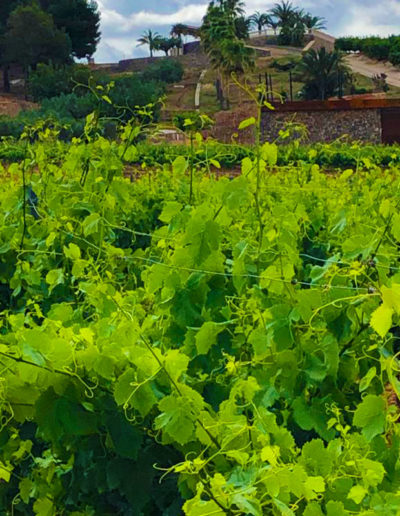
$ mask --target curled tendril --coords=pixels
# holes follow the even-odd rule
[[[90,399],[93,399],[95,390],[99,387],[99,382],[98,378],[94,377],[91,378],[90,381],[93,382],[93,385],[89,385],[89,383],[82,378],[78,373],[71,370],[68,366],[64,366],[63,371],[72,377],[76,378],[84,387],[85,389],[85,396]]]
[[[123,407],[124,415],[126,419],[129,423],[136,424],[140,423],[139,422],[139,419],[135,410],[130,407],[129,406],[129,405],[124,404]]]
[[[9,416],[5,415],[2,415],[0,419],[0,431],[1,431],[6,427],[7,427],[10,422],[14,419],[15,414],[11,404],[7,402],[4,404],[9,413]]]

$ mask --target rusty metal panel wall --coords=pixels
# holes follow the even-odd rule
[[[382,142],[387,144],[400,143],[400,108],[385,108],[381,109],[382,135]]]

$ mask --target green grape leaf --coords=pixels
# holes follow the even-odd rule
[[[392,325],[393,309],[384,304],[382,304],[374,311],[371,317],[370,325],[382,338],[386,336]]]
[[[64,274],[63,269],[54,269],[47,273],[46,277],[46,281],[50,287],[50,291],[51,291],[57,286],[64,283]]]
[[[325,492],[325,482],[322,476],[317,476],[313,477],[309,476],[306,480],[304,484],[305,492],[305,496],[307,500],[312,500],[318,498],[319,494]]]
[[[99,225],[101,218],[99,214],[97,213],[93,213],[91,214],[85,218],[82,225],[85,237],[86,237],[98,232],[99,226]]]
[[[314,501],[308,504],[304,512],[304,516],[324,516],[324,513],[323,513],[319,503]]]
[[[251,117],[247,119],[242,121],[239,125],[238,129],[241,130],[245,129],[256,124],[256,119],[253,117]]]
[[[23,478],[19,483],[19,493],[23,502],[26,504],[28,504],[31,497],[34,491],[35,485],[30,478]]]
[[[277,164],[278,158],[278,148],[276,144],[267,142],[265,143],[264,143],[261,149],[261,158],[271,167],[275,166]]]
[[[375,366],[371,368],[370,368],[368,372],[366,374],[361,380],[359,386],[359,392],[363,392],[368,389],[368,388],[375,377],[376,377],[377,371],[376,367]]]
[[[315,439],[304,444],[302,450],[300,462],[305,468],[308,473],[314,475],[320,475],[325,477],[331,473],[333,468],[333,461],[330,452],[326,449],[322,440],[320,439]]]
[[[175,393],[165,397],[158,404],[159,409],[162,413],[155,419],[155,428],[163,430],[171,440],[183,445],[188,443],[194,440],[197,420],[200,413],[203,408],[204,402],[201,395],[189,387],[181,384],[179,387],[181,395]]]
[[[217,337],[223,330],[223,326],[217,324],[213,322],[205,322],[197,333],[195,339],[197,351],[199,355],[204,355],[208,353],[211,348],[217,343]]]
[[[188,167],[188,163],[184,156],[178,156],[174,161],[172,165],[174,174],[182,175],[186,171]]]
[[[226,511],[222,510],[213,500],[207,501],[200,500],[197,498],[190,500],[186,501],[183,507],[184,512],[186,516],[205,516],[209,515],[216,516],[226,516]]]
[[[364,458],[359,461],[359,466],[362,473],[363,480],[365,486],[377,487],[383,480],[385,475],[385,469],[382,463],[366,458]]]
[[[189,362],[189,357],[182,353],[178,350],[168,350],[164,357],[164,366],[166,370],[170,376],[174,380],[179,380],[181,376],[187,369]]]
[[[52,501],[48,498],[41,498],[37,500],[36,500],[33,506],[34,513],[38,516],[54,516],[55,514],[55,509]]]
[[[130,423],[127,420],[122,414],[116,414],[114,415],[110,415],[107,419],[107,426],[112,442],[117,453],[122,457],[128,458],[136,461],[142,445],[144,434]]]
[[[131,395],[133,390],[136,383],[136,372],[132,369],[128,369],[119,377],[115,385],[114,390],[114,398],[118,406],[122,406],[127,402]]]
[[[5,464],[0,461],[0,481],[2,480],[7,483],[9,482],[11,477],[11,473],[13,468],[10,466],[5,465]]]
[[[176,215],[180,212],[182,208],[182,204],[176,201],[170,201],[166,203],[165,203],[163,207],[163,209],[160,215],[159,214],[159,219],[163,222],[169,224]],[[165,269],[164,272],[165,274]]]
[[[71,259],[72,260],[77,260],[81,258],[81,251],[79,247],[75,244],[74,243],[70,243],[68,247],[64,246],[63,250],[66,257]]]
[[[357,408],[354,415],[353,422],[354,425],[362,429],[362,433],[368,441],[371,441],[375,436],[383,433],[385,427],[386,415],[386,408],[384,399],[375,395],[367,395]]]
[[[346,516],[347,512],[345,511],[343,503],[339,501],[335,501],[331,500],[327,503],[326,508],[327,512],[327,516]]]
[[[241,494],[235,494],[232,498],[232,502],[241,510],[243,514],[255,516],[263,516],[263,513],[261,505],[259,501],[255,499],[250,499]]]
[[[348,499],[353,500],[358,506],[363,501],[368,492],[363,486],[357,485],[352,487],[348,495]]]
[[[86,410],[80,405],[56,394],[54,390],[50,388],[40,396],[36,403],[35,410],[35,415],[39,430],[45,438],[57,442],[61,436],[66,435],[84,436],[93,434],[97,432],[96,416]]]
[[[277,498],[273,498],[273,501],[278,510],[280,511],[282,516],[295,516],[295,513],[284,503]]]

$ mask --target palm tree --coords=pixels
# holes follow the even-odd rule
[[[218,4],[211,2],[208,8],[207,13],[203,20],[202,31],[202,41],[204,49],[209,58],[212,67],[218,71],[221,97],[219,99],[223,109],[229,106],[228,94],[226,97],[224,91],[228,77],[233,73],[241,74],[253,65],[254,61],[254,55],[252,49],[247,48],[244,43],[239,37],[238,32],[238,26],[244,25],[239,32],[248,30],[245,18],[240,16],[233,16],[225,4],[221,2]]]
[[[266,21],[265,25],[273,30],[276,37],[277,31],[280,25],[280,22],[270,15],[266,15]]]
[[[245,6],[244,1],[240,0],[218,0],[219,5],[223,8],[225,12],[229,13],[232,17],[236,17],[243,16],[245,12]]]
[[[254,14],[249,17],[249,19],[252,25],[255,26],[260,34],[265,26],[267,25],[268,15],[265,13],[261,13],[257,10]]]
[[[325,18],[317,16],[314,16],[309,13],[306,13],[302,18],[302,20],[305,26],[308,30],[310,32],[313,30],[322,30],[326,29],[326,22]]]
[[[234,25],[236,37],[241,40],[246,39],[248,39],[250,30],[250,27],[251,23],[249,19],[244,16],[239,16],[241,17],[236,17],[234,20]]]
[[[317,51],[311,50],[304,54],[301,62],[298,68],[302,74],[305,82],[304,95],[307,99],[316,99],[325,100],[330,96],[334,94],[338,85],[338,78],[340,76],[344,85],[350,81],[351,77],[349,69],[345,63],[343,54],[336,51],[332,52],[327,52],[325,46]]]
[[[151,59],[153,56],[153,50],[157,50],[157,46],[161,37],[157,32],[154,32],[150,29],[149,29],[143,33],[141,37],[136,41],[138,41],[138,45],[137,46],[147,45],[149,46],[150,54]]]
[[[161,38],[156,39],[155,43],[154,50],[159,50],[165,52],[166,56],[168,56],[171,49],[176,47],[177,46],[178,38],[163,38],[159,37]]]
[[[276,3],[272,9],[271,8],[270,14],[279,21],[280,26],[291,24],[297,13],[297,9],[293,6],[292,2],[283,0],[280,4]]]

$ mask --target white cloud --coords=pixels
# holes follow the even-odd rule
[[[161,14],[154,11],[149,11],[143,10],[133,13],[129,16],[124,16],[114,9],[109,9],[104,6],[104,2],[98,2],[102,13],[102,25],[104,30],[110,27],[121,32],[127,32],[133,29],[142,29],[146,27],[163,26],[172,25],[176,23],[187,23],[200,24],[207,8],[207,4],[191,4],[181,7],[179,10],[169,14]]]
[[[162,34],[168,34],[171,26],[176,23],[185,23],[195,25],[199,25],[207,9],[208,1],[200,0],[164,0],[161,11],[157,13],[157,5],[162,0],[136,0],[132,3],[140,2],[142,7],[132,7],[127,15],[123,14],[122,10],[129,11],[129,2],[124,1],[124,8],[120,5],[120,0],[97,0],[102,14],[102,39],[95,59],[100,62],[108,62],[130,57],[139,57],[148,54],[144,47],[136,48],[136,41],[143,31],[150,28]],[[294,0],[294,4],[326,18],[328,22],[328,31],[335,36],[344,35],[364,35],[373,34],[386,35],[400,32],[400,0],[360,0],[351,2],[347,0]],[[246,0],[246,11],[248,15],[257,10],[266,11],[272,7],[277,0]]]

